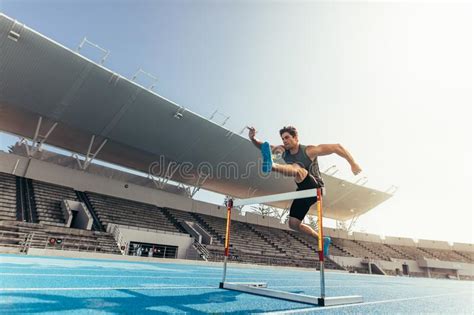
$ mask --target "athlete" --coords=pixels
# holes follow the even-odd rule
[[[292,126],[286,126],[279,131],[283,144],[275,146],[261,141],[256,138],[256,129],[253,127],[247,127],[249,130],[249,138],[255,146],[261,150],[263,159],[262,170],[264,173],[275,172],[294,177],[297,187],[297,191],[315,188],[322,188],[324,184],[319,168],[318,161],[318,156],[336,154],[346,159],[349,164],[354,175],[360,174],[361,169],[347,150],[339,144],[335,144],[303,145],[299,143],[297,129]],[[301,232],[316,238],[318,238],[318,233],[309,226],[303,223],[304,218],[312,205],[317,202],[317,197],[310,197],[294,200],[290,208],[289,219],[289,227],[293,230]],[[282,154],[282,157],[286,164],[281,164],[273,163],[272,158],[272,154]],[[328,237],[324,237],[324,255],[328,255],[328,250],[331,239]]]

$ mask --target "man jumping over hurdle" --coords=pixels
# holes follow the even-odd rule
[[[248,127],[249,131],[249,138],[256,147],[260,149],[263,157],[262,172],[267,173],[272,171],[294,177],[297,187],[297,191],[315,188],[322,188],[324,184],[319,168],[318,161],[318,156],[330,155],[335,153],[347,160],[354,175],[360,174],[361,169],[347,150],[339,144],[304,145],[299,144],[298,133],[295,127],[288,126],[283,128],[279,131],[283,144],[275,146],[271,145],[267,142],[263,142],[256,139],[256,129],[253,127]],[[304,218],[312,205],[317,202],[317,197],[311,197],[309,198],[297,199],[292,202],[289,215],[289,227],[293,230],[301,232],[316,238],[318,238],[318,233],[309,226],[303,223]],[[280,153],[287,165],[273,163],[272,158],[272,153],[276,154]],[[328,252],[328,248],[331,241],[329,237],[324,237],[324,255],[327,256]]]

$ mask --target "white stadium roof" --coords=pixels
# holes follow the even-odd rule
[[[58,123],[46,140],[47,144],[86,155],[93,135],[95,139],[92,151],[96,150],[103,141],[108,140],[98,153],[97,158],[112,163],[148,173],[151,164],[160,160],[160,156],[166,157],[159,166],[163,175],[170,162],[187,163],[194,166],[190,173],[182,174],[175,172],[169,179],[191,186],[198,185],[207,190],[239,198],[274,194],[296,190],[291,178],[277,178],[275,173],[268,177],[260,176],[255,168],[244,178],[240,176],[210,176],[202,183],[195,166],[202,164],[211,174],[216,175],[220,167],[231,164],[238,169],[239,175],[246,173],[249,163],[259,161],[259,152],[248,140],[188,110],[57,43],[4,15],[0,14],[0,130],[30,139],[34,138],[40,116],[41,122],[40,135],[44,136],[54,123]],[[323,175],[327,189],[324,205],[326,217],[341,220],[345,220],[366,212],[391,197],[391,194],[358,185],[327,175]],[[278,202],[272,206],[286,208],[291,202]]]

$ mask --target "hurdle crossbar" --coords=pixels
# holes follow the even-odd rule
[[[309,190],[304,190],[292,192],[263,196],[244,199],[235,199],[232,206],[241,206],[255,204],[261,204],[273,202],[304,198],[311,197],[316,197],[315,189],[307,189]]]
[[[325,292],[324,262],[323,245],[323,228],[322,221],[323,217],[322,206],[322,190],[320,188],[258,197],[245,199],[229,199],[227,202],[227,213],[223,276],[222,282],[220,282],[219,288],[237,291],[252,294],[302,303],[321,306],[328,306],[359,303],[363,302],[363,297],[358,295],[352,296],[326,297]],[[318,196],[318,212],[319,222],[318,245],[320,268],[320,285],[321,293],[320,297],[306,295],[268,289],[266,283],[246,283],[226,282],[227,262],[229,254],[230,238],[231,211],[234,206],[241,206],[260,203],[264,203],[294,199],[298,199]]]

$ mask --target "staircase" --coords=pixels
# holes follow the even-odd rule
[[[370,259],[366,259],[362,262],[367,264],[368,268],[370,274],[387,275],[385,271],[374,261],[373,261]]]
[[[318,248],[316,248],[316,244],[311,244],[302,238],[296,235],[295,235],[289,231],[285,230],[285,232],[293,238],[295,239],[316,252],[318,251]],[[339,246],[333,242],[332,242],[329,249],[329,253],[331,254],[331,247],[333,247],[344,253],[348,256],[351,257],[355,257],[354,255],[342,247]]]
[[[461,252],[454,250],[452,251],[454,252],[460,256],[464,258],[471,263],[473,262],[471,258],[472,257],[470,257],[467,255]]]
[[[422,252],[427,255],[427,258],[435,259],[439,259],[440,258],[435,256],[435,255],[428,251],[422,248],[418,247],[416,247],[416,249]]]
[[[95,210],[92,204],[86,194],[86,193],[78,191],[74,191],[79,201],[86,205],[87,208],[93,219],[93,223],[92,230],[97,231],[105,232],[106,231],[97,215]]]
[[[286,255],[287,254],[285,250],[279,246],[274,242],[267,237],[267,236],[263,234],[259,231],[254,228],[251,224],[247,223],[242,223],[244,224],[254,233],[262,239],[273,248],[277,250],[279,252]]]
[[[159,208],[168,220],[173,223],[174,226],[182,233],[189,234],[186,230],[176,218],[165,208]]]
[[[191,216],[203,227],[211,234],[213,238],[217,239],[221,244],[224,244],[225,242],[225,238],[222,236],[205,222],[200,216],[195,213],[191,213]]]
[[[208,261],[209,258],[211,254],[210,253],[203,245],[196,241],[195,240],[191,247],[187,249],[186,255],[186,259],[201,260]]]
[[[382,260],[391,261],[390,257],[386,256],[385,256],[374,251],[365,245],[360,242],[356,240],[351,240],[359,246],[363,248],[367,251],[369,252],[376,257]]]
[[[394,247],[388,244],[384,244],[385,246],[398,253],[401,257],[405,257],[407,259],[416,260],[416,258],[406,253],[401,251]]]
[[[16,177],[17,197],[17,220],[25,222],[38,223],[38,216],[37,214],[33,188],[31,179],[29,179],[22,177]]]

